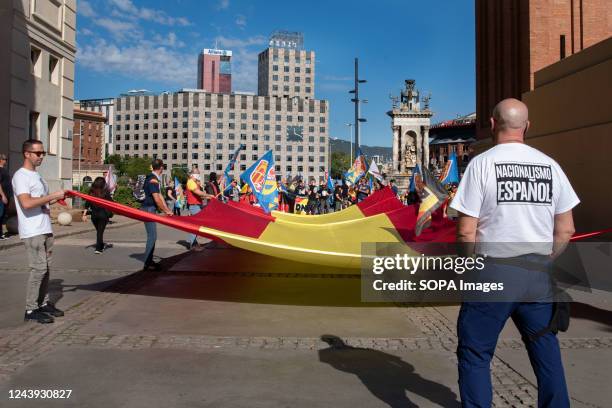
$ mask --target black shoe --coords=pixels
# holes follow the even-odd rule
[[[159,262],[151,262],[153,263],[144,266],[143,270],[146,271],[157,271],[161,270],[161,263]]]
[[[42,324],[53,323],[54,321],[53,317],[45,313],[39,309],[35,310],[30,312],[31,313],[26,312],[24,317],[24,321],[35,321]]]
[[[10,238],[5,234],[1,234],[0,236],[0,240],[6,240]]]
[[[47,304],[39,308],[38,310],[47,314],[54,317],[60,317],[64,316],[64,312],[61,310],[56,308],[53,304],[49,303],[47,303]]]

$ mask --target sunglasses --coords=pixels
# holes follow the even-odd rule
[[[46,152],[44,151],[28,151],[26,152],[34,154],[38,157],[42,157],[40,156],[44,157],[46,154]]]

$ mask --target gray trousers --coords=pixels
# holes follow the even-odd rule
[[[30,274],[27,287],[26,302],[26,310],[32,311],[46,304],[49,300],[48,288],[51,257],[54,239],[52,234],[45,234],[23,239],[29,260]]]

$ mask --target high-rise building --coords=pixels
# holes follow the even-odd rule
[[[272,34],[269,41],[269,47],[258,55],[258,94],[264,96],[292,97],[296,96],[306,99],[315,98],[315,52],[303,50],[303,34],[296,32],[277,31]]]
[[[93,112],[99,112],[103,114],[106,119],[104,123],[102,159],[109,155],[113,154],[113,146],[114,104],[115,98],[104,98],[102,99],[95,99],[79,100],[74,102],[75,108],[76,109]]]
[[[200,54],[198,60],[198,88],[208,92],[215,93],[230,94],[232,90],[231,79],[231,64],[232,52],[227,50],[211,49],[204,49]]]
[[[476,128],[478,140],[489,136],[489,120],[492,110],[496,103],[505,98],[512,97],[520,99],[522,94],[534,89],[534,73],[539,70],[594,44],[609,38],[612,34],[612,23],[609,0],[476,0],[476,103],[477,123]]]
[[[29,138],[41,139],[48,154],[39,170],[52,189],[71,188],[73,107],[76,18],[76,0],[22,0],[0,2],[0,51],[0,126],[0,151],[9,155],[9,172],[17,170],[23,163],[21,148],[23,141]]]

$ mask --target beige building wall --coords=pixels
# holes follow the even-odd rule
[[[123,156],[162,158],[168,167],[185,167],[189,169],[195,164],[204,173],[211,171],[222,172],[230,160],[230,156],[240,144],[246,144],[246,149],[241,152],[234,173],[235,177],[271,149],[274,153],[277,175],[283,176],[300,174],[307,178],[322,178],[327,168],[329,152],[329,105],[327,101],[301,98],[287,98],[238,94],[226,95],[190,90],[171,94],[123,96],[115,100],[114,152]]]
[[[554,158],[564,170],[581,200],[581,204],[575,209],[574,213],[577,231],[581,232],[612,227],[612,191],[609,180],[612,170],[612,109],[609,104],[612,97],[612,37],[543,69],[535,73],[535,90],[523,94],[522,99],[528,105],[531,125],[526,142]]]
[[[258,94],[265,96],[291,97],[296,96],[307,99],[315,99],[315,52],[302,50],[271,47],[258,54]]]
[[[74,90],[74,74],[76,19],[76,0],[7,0],[0,3],[0,41],[3,45],[0,50],[0,151],[8,153],[10,173],[18,169],[22,163],[21,145],[29,136],[43,141],[46,150],[49,154],[39,170],[52,189],[71,188],[72,124],[72,105]]]

